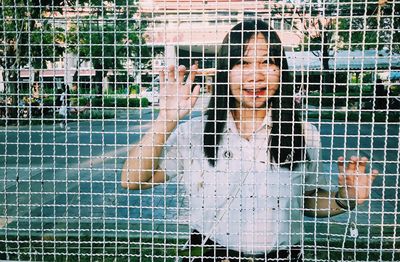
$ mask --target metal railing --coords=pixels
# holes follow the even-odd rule
[[[400,5],[394,1],[248,1],[167,1],[38,1],[3,0],[0,6],[0,180],[0,260],[44,260],[183,261],[253,259],[271,254],[271,250],[299,249],[304,261],[400,261],[398,216],[400,157],[400,50],[399,45]],[[340,156],[345,156],[346,165],[351,155],[369,158],[365,177],[377,169],[379,173],[363,203],[348,212],[337,211],[336,191],[340,188]],[[264,34],[267,48],[268,70],[278,64],[278,92],[273,94],[274,71],[263,79],[267,71],[256,71],[265,64],[248,54],[252,41],[237,40],[246,48],[238,50],[238,63],[229,65],[235,58],[231,50],[221,53],[224,38],[235,25],[244,21],[263,21],[273,26],[264,31],[256,26],[255,32]],[[186,95],[192,96],[199,91],[198,98],[186,115],[182,115],[175,131],[167,128],[169,122],[160,122],[159,115],[166,112],[166,99],[176,106]],[[288,149],[307,148],[307,157],[297,159],[300,163],[296,171],[278,159],[286,147],[279,141],[267,137],[284,134],[292,126],[309,131],[291,130]],[[316,208],[323,201],[331,203],[323,208],[329,216],[319,218],[307,216],[313,208],[302,202],[315,187],[332,193],[324,199],[311,195]],[[236,115],[247,101],[254,112],[271,111],[272,119],[265,118],[266,126],[253,115],[250,125]],[[193,81],[184,88],[181,81],[190,81],[190,75],[176,82],[168,72],[170,65],[185,65],[188,74],[198,69]],[[222,137],[214,168],[204,146],[215,133]],[[224,128],[207,137],[204,129],[208,122],[227,122]],[[171,178],[165,183],[147,188],[146,183],[158,182],[143,178],[146,174],[159,172],[158,179]],[[212,118],[214,101],[219,101],[218,107],[233,118]],[[279,56],[270,51],[274,31],[281,41]],[[293,118],[285,119],[276,116],[283,108],[291,112]],[[193,230],[201,232],[205,238],[195,245]],[[235,82],[234,68],[240,68],[239,82]],[[303,135],[296,145],[292,132]],[[292,151],[286,158],[290,163],[296,156]],[[143,153],[147,147],[154,151],[149,157]],[[152,162],[150,170],[146,170],[146,157]],[[213,253],[216,246],[222,246],[222,253]],[[234,49],[233,38],[225,42]],[[241,28],[242,38],[250,30]],[[338,200],[345,208],[350,202]],[[259,106],[256,99],[266,99]],[[279,153],[272,158],[274,147]],[[287,59],[287,69],[282,63]]]

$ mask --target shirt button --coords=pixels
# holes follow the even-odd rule
[[[227,150],[223,153],[224,158],[228,159],[232,159],[233,155],[233,153],[231,151]]]

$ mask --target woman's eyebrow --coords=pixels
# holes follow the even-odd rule
[[[265,54],[255,56],[257,57],[252,57],[252,59],[257,58],[272,59],[273,60],[276,58],[272,56],[271,55],[267,53]]]
[[[268,58],[272,57],[271,58],[273,57],[268,53],[264,53],[259,55],[257,54],[258,55],[254,56],[259,58],[260,57],[270,57]],[[247,56],[249,55],[242,57],[244,58],[254,58],[254,57],[253,55]]]
[[[267,53],[263,53],[265,54],[257,55],[257,57],[267,57],[271,56]]]

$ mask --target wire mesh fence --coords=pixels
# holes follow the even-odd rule
[[[400,261],[400,250],[398,229],[399,217],[400,128],[400,4],[389,0],[341,1],[156,0],[152,1],[58,0],[38,1],[2,0],[0,7],[0,185],[0,260],[56,261],[60,260],[99,261]]]

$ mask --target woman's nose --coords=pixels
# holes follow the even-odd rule
[[[267,71],[265,64],[259,63],[255,63],[250,66],[250,67],[245,69],[244,72],[245,77],[246,75],[246,80],[250,82],[256,82],[263,81],[265,78]]]

